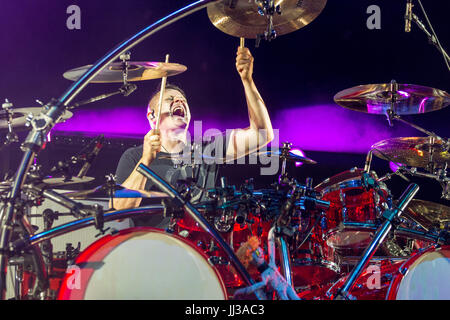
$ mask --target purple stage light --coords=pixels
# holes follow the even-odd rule
[[[406,98],[408,98],[410,95],[408,92],[399,90],[396,92],[402,96]]]
[[[403,164],[399,163],[394,163],[396,162],[389,161],[389,166],[392,172],[396,172],[397,170],[403,166]]]
[[[271,112],[273,129],[279,129],[279,136],[278,147],[285,141],[291,142],[294,148],[300,148],[300,150],[357,153],[366,153],[374,143],[388,138],[400,136],[408,136],[410,132],[400,131],[396,128],[390,128],[383,117],[357,112],[334,105],[318,105],[314,106],[298,107]],[[134,138],[142,138],[150,129],[146,116],[146,106],[121,106],[107,109],[81,109],[74,113],[73,117],[62,123],[57,124],[53,130],[67,134],[81,133],[85,136],[95,136],[102,133],[105,137]],[[215,129],[224,132],[228,129],[239,128],[244,128],[248,126],[248,120],[244,118],[238,120],[222,116],[217,114],[213,114],[202,121],[201,127],[202,133],[210,129]],[[200,120],[193,118],[188,131],[193,135],[194,121]]]
[[[382,140],[402,135],[410,135],[410,130],[402,128],[401,131],[397,128],[390,128],[387,124],[384,117],[354,111],[340,107],[336,105],[318,105],[316,106],[296,107],[279,111],[273,118],[273,128],[280,128],[280,141],[290,141],[294,147],[302,148],[302,150],[355,153],[367,153],[373,144]]]

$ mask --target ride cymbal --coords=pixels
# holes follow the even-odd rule
[[[267,17],[260,14],[258,10],[258,5],[257,1],[239,0],[233,2],[232,9],[230,6],[230,1],[222,1],[212,4],[207,7],[207,13],[209,18],[213,25],[223,32],[232,36],[240,37],[250,39],[255,39],[267,30],[268,21]],[[280,0],[275,2],[275,6],[279,6],[281,14],[273,13],[273,27],[277,35],[283,35],[297,30],[312,22],[322,11],[326,4],[326,0],[305,0],[301,1],[295,0]]]
[[[183,65],[175,63],[151,62],[128,62],[128,67],[127,80],[129,82],[155,79],[177,75],[187,70],[187,67]],[[124,81],[123,74],[124,66],[122,62],[116,62],[110,64],[106,67],[89,82],[94,83],[109,83],[122,82]],[[74,81],[78,80],[86,71],[92,67],[92,65],[88,65],[76,68],[75,68],[65,72],[63,75],[66,79]]]
[[[334,97],[334,101],[341,106],[356,111],[374,114],[386,115],[387,110],[391,109],[392,103],[394,114],[401,115],[420,114],[441,109],[450,104],[450,96],[447,92],[434,88],[410,84],[394,84],[395,90],[392,83],[383,83],[381,84],[375,84],[361,85],[340,91]]]
[[[371,146],[374,155],[384,160],[391,161],[414,167],[427,168],[430,163],[434,164],[435,167],[445,167],[446,164],[450,164],[450,153],[446,151],[446,147],[441,140],[437,140],[432,137],[400,137],[383,140]]]

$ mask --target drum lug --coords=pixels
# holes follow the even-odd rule
[[[401,267],[397,270],[403,275],[407,275],[406,274],[408,270],[406,267]]]
[[[211,256],[208,258],[208,262],[213,266],[220,265],[227,265],[230,263],[222,257],[216,256]]]
[[[189,231],[187,230],[182,230],[177,234],[180,236],[184,238],[187,238],[189,235]]]
[[[382,280],[388,281],[388,282],[392,280],[393,279],[393,275],[389,273],[385,273],[387,274],[383,275]]]

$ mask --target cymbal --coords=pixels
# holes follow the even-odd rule
[[[437,203],[417,199],[413,199],[408,205],[405,210],[403,214],[411,219],[428,231],[434,227],[439,229],[444,228],[450,223],[450,207]]]
[[[40,107],[34,107],[30,108],[13,108],[9,110],[13,112],[12,119],[12,128],[24,128],[27,121],[27,117],[30,113],[36,116],[40,114],[43,108]],[[8,113],[4,110],[0,110],[0,129],[8,129]],[[73,113],[67,110],[66,110],[63,115],[59,122],[63,122],[73,116]]]
[[[128,62],[128,69],[127,82],[155,79],[176,75],[187,70],[187,67],[183,65],[175,63],[151,62]],[[123,72],[122,74],[123,67],[122,62],[116,62],[110,64],[91,80],[92,83],[106,83],[123,82]],[[74,81],[78,80],[92,65],[88,65],[76,68],[75,68],[65,72],[63,75],[66,79]]]
[[[361,85],[346,89],[341,91],[334,96],[334,101],[341,106],[353,110],[373,114],[378,114],[385,115],[387,110],[391,108],[392,97],[394,97],[393,110],[395,114],[400,115],[420,114],[441,109],[450,104],[450,96],[447,92],[434,88],[409,84],[396,84],[396,92],[391,92],[391,83],[384,83],[380,84],[375,84]]]
[[[397,137],[383,140],[371,146],[374,155],[384,160],[392,161],[413,167],[426,168],[431,161],[437,168],[446,166],[444,164],[450,164],[450,153],[445,150],[442,140],[436,140],[431,137]]]
[[[69,198],[74,199],[84,200],[89,199],[106,199],[110,198],[110,192],[106,186],[99,186],[93,189],[70,192],[63,194]],[[160,192],[144,191],[139,191],[127,189],[117,184],[114,188],[115,189],[113,197],[116,198],[165,198],[168,196]]]
[[[315,191],[320,192],[324,191],[326,189],[331,186],[351,180],[360,180],[363,173],[364,173],[364,169],[355,167],[351,169],[337,174],[331,177],[327,178],[316,186],[314,188]]]
[[[234,8],[230,8],[229,1],[222,1],[211,4],[207,8],[207,13],[209,18],[213,25],[223,32],[232,36],[241,37],[249,39],[256,39],[258,35],[264,34],[267,29],[268,21],[267,17],[258,13],[258,5],[255,1],[237,0]],[[273,26],[277,35],[283,35],[297,30],[312,22],[322,11],[326,4],[326,0],[305,0],[301,1],[295,0],[278,0],[275,4],[280,6],[281,14],[275,13],[273,16]]]
[[[313,160],[309,158],[298,155],[295,154],[289,151],[286,160],[290,162],[301,162],[307,164],[317,164],[317,161]],[[256,153],[256,155],[261,156],[278,157],[282,158],[282,153],[279,149],[278,151],[261,151]]]
[[[50,177],[43,179],[43,183],[50,185],[52,187],[57,187],[76,184],[85,183],[91,182],[92,181],[96,179],[93,177],[87,177],[87,176],[80,178],[74,176],[69,179],[67,179],[63,177]]]
[[[8,191],[11,187],[13,182],[11,181],[3,181],[1,182],[0,183],[0,191]]]
[[[218,162],[224,160],[218,157],[215,157],[202,154],[194,154],[190,153],[182,154],[177,154],[159,153],[158,156],[159,159],[165,159],[173,161],[174,163],[187,164],[194,164],[203,163],[210,164]]]

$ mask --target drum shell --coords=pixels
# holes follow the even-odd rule
[[[164,242],[170,245],[172,243],[176,244],[181,242],[180,251],[184,246],[184,251],[189,248],[189,255],[194,254],[196,258],[197,263],[201,263],[203,267],[209,270],[207,274],[217,282],[215,287],[221,292],[214,292],[221,297],[227,300],[227,293],[221,277],[217,269],[209,263],[208,256],[201,251],[192,243],[183,238],[173,234],[169,234],[162,230],[149,227],[139,227],[122,230],[115,234],[105,236],[93,243],[80,254],[75,261],[75,266],[79,268],[79,277],[81,284],[79,290],[73,290],[70,284],[73,279],[73,274],[66,274],[58,294],[58,299],[80,300],[85,299],[86,290],[88,289],[93,276],[97,268],[102,266],[103,261],[115,250],[119,250],[128,241],[139,241],[149,235],[155,235]],[[135,277],[140,275],[129,273],[128,275],[124,274],[124,277]],[[144,282],[148,280],[143,277],[141,286],[152,285]],[[156,259],[164,260],[164,256],[150,257],[146,260],[153,258]],[[179,267],[179,273],[183,276],[183,263]],[[161,274],[160,277],[170,277],[170,274]],[[142,263],[145,263],[145,256],[142,256]],[[127,263],[125,254],[123,263]],[[180,290],[190,290],[185,287]],[[138,298],[149,299],[143,296]],[[172,265],[172,269],[178,266]],[[99,299],[105,299],[100,296]],[[131,296],[130,299],[136,299]],[[184,299],[188,299],[187,295]]]

